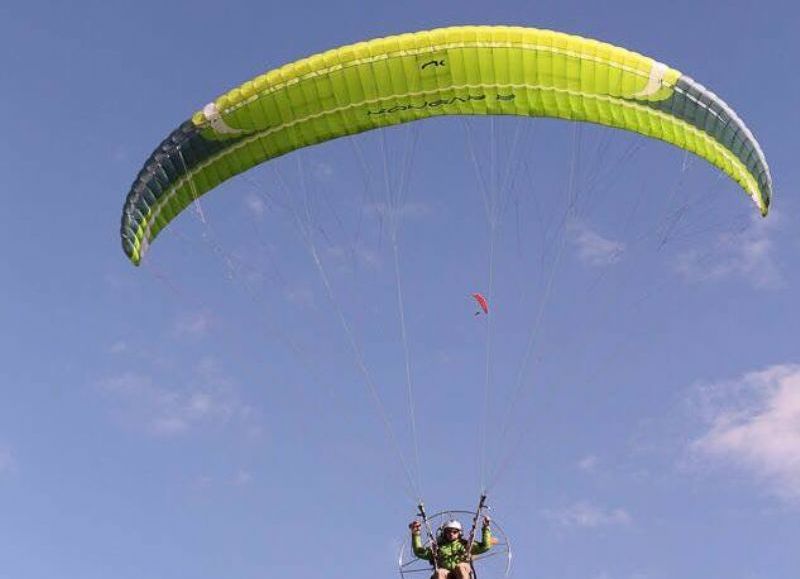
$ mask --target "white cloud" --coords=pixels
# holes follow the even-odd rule
[[[626,510],[619,508],[607,509],[585,502],[579,502],[557,511],[546,511],[546,516],[561,526],[566,527],[596,528],[603,526],[630,525],[633,519]]]
[[[100,383],[101,390],[107,394],[125,423],[152,435],[167,437],[186,434],[211,425],[221,426],[236,424],[248,430],[258,426],[257,417],[252,408],[240,400],[230,379],[224,376],[206,360],[202,360],[184,381],[192,385],[184,388],[179,384],[159,385],[148,375],[128,373],[106,379]]]
[[[784,283],[783,277],[774,259],[774,245],[769,236],[769,232],[779,220],[774,216],[767,220],[755,216],[749,227],[741,232],[720,234],[710,248],[693,249],[678,256],[675,266],[676,271],[687,280],[697,282],[709,282],[732,278],[744,279],[757,288],[764,289],[781,288]]]
[[[583,223],[578,221],[573,221],[569,225],[570,238],[577,250],[579,259],[590,266],[599,267],[612,265],[620,261],[625,250],[625,243],[603,237]]]
[[[765,370],[749,373],[734,381],[701,387],[700,405],[707,431],[691,443],[691,450],[695,456],[713,460],[720,464],[732,466],[749,474],[766,487],[767,491],[793,503],[800,504],[800,364],[775,365]]]

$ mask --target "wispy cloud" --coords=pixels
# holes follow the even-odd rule
[[[326,161],[314,160],[311,167],[312,174],[317,180],[322,182],[329,181],[333,177],[335,172],[332,164]]]
[[[582,262],[594,267],[600,267],[612,265],[620,261],[626,247],[624,243],[605,238],[590,228],[584,223],[579,221],[572,221],[569,225],[570,238],[577,251],[577,255]]]
[[[239,398],[231,380],[223,375],[208,359],[200,361],[185,380],[190,386],[182,386],[179,382],[166,385],[158,383],[150,376],[138,373],[126,373],[100,381],[100,388],[111,400],[117,412],[126,424],[155,436],[173,436],[187,434],[210,425],[222,426],[231,425],[243,426],[249,431],[257,422],[256,412]]]
[[[253,475],[248,471],[242,469],[237,472],[233,478],[232,483],[234,486],[241,487],[249,485],[253,480]]]
[[[311,308],[315,308],[315,296],[313,291],[307,287],[287,287],[284,291],[284,297],[287,302],[299,306]]]
[[[544,512],[547,517],[561,526],[566,527],[595,528],[605,526],[626,526],[632,524],[632,517],[627,511],[621,508],[605,508],[585,502],[577,502],[562,509]]]
[[[580,459],[577,463],[577,468],[585,472],[594,472],[599,464],[599,460],[597,456],[593,455],[586,455]]]
[[[175,337],[194,337],[196,338],[204,336],[209,332],[213,325],[213,317],[211,313],[205,310],[201,310],[184,314],[174,321],[172,332]]]
[[[189,483],[190,488],[193,493],[200,495],[204,494],[211,489],[214,484],[214,478],[206,474],[201,474],[194,477]]]
[[[130,152],[128,148],[118,145],[111,150],[111,158],[114,162],[119,163],[123,163],[128,161],[131,157]]]
[[[0,445],[0,476],[16,472],[17,466],[17,462],[14,453],[8,446]]]
[[[267,212],[268,206],[264,198],[256,194],[253,193],[246,196],[244,200],[245,206],[246,208],[255,219],[259,220],[263,218]]]
[[[706,431],[692,442],[690,449],[694,456],[737,468],[751,475],[764,486],[767,491],[794,504],[800,504],[800,364],[775,365],[764,370],[746,374],[737,380],[700,387],[697,408],[701,410]]]
[[[378,252],[361,245],[355,245],[351,247],[339,246],[331,246],[326,249],[326,255],[331,259],[336,262],[337,268],[341,271],[350,271],[350,268],[356,265],[365,267],[371,270],[376,270],[383,266],[383,261]]]
[[[112,344],[109,348],[109,352],[113,354],[120,354],[125,352],[128,350],[128,346],[126,342],[121,340],[118,340]]]
[[[688,281],[697,282],[710,282],[733,278],[744,279],[756,288],[765,289],[781,288],[785,283],[774,257],[774,245],[770,237],[770,232],[779,220],[776,215],[767,220],[756,216],[744,231],[732,233],[725,233],[718,236],[711,247],[692,249],[678,256],[675,265],[676,271]]]
[[[190,491],[199,496],[207,495],[210,492],[216,492],[226,487],[230,487],[242,489],[252,484],[254,477],[250,472],[244,469],[241,469],[234,473],[225,475],[218,473],[214,475],[207,473],[199,473],[188,481]]]

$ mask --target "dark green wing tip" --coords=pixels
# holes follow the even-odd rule
[[[190,168],[197,161],[197,147],[191,147],[191,142],[199,138],[198,129],[191,120],[187,120],[174,130],[158,145],[145,162],[131,185],[126,198],[121,218],[120,233],[123,251],[134,265],[140,265],[142,248],[150,240],[145,238],[150,234],[142,230],[147,227],[151,208],[156,205],[161,197],[170,191],[174,183],[187,172],[187,164]]]

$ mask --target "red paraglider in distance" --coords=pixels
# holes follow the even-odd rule
[[[484,314],[488,314],[488,308],[489,310],[488,302],[484,296],[480,293],[473,293],[472,296],[476,301],[480,307]],[[481,311],[476,311],[474,315],[480,315]]]

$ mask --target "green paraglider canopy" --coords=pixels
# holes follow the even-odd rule
[[[124,251],[134,264],[139,264],[150,243],[188,204],[224,181],[256,165],[289,152],[338,137],[439,115],[514,115],[586,121],[637,132],[676,145],[709,161],[737,181],[766,216],[773,188],[766,158],[751,132],[728,105],[710,91],[678,71],[648,57],[609,44],[549,30],[496,26],[463,26],[417,32],[362,42],[321,53],[270,71],[230,91],[203,108],[172,132],[151,155],[130,188],[122,215],[121,234]]]

